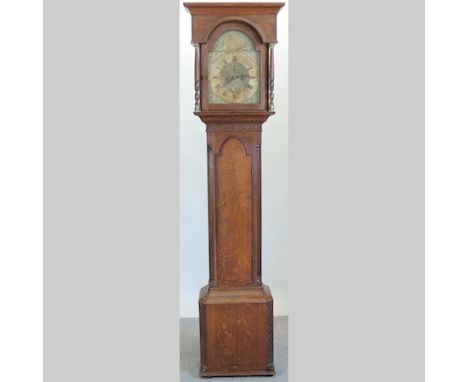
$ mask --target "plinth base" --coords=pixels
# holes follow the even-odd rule
[[[203,377],[220,377],[227,376],[225,377],[234,376],[241,376],[245,377],[250,376],[274,376],[275,374],[274,367],[272,371],[245,372],[241,371],[237,372],[206,372],[200,371],[200,376]]]
[[[200,345],[201,361],[200,376],[204,377],[225,376],[249,376],[259,375],[270,376],[274,375],[273,354],[273,300],[269,289],[265,284],[260,287],[253,287],[221,289],[209,289],[207,285],[201,289],[199,302],[200,316]]]

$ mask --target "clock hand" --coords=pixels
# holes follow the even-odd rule
[[[237,65],[235,65],[234,64],[233,69],[232,79],[236,79],[238,77],[237,72]]]
[[[230,78],[225,80],[222,86],[223,88],[227,86],[232,80],[233,79],[232,77]]]
[[[225,87],[233,80],[236,78],[234,74],[235,73],[233,73],[230,78],[227,79],[222,86]]]

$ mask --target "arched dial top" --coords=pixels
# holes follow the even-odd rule
[[[259,79],[260,71],[260,61],[259,52],[255,49],[255,45],[247,34],[239,30],[231,29],[221,34],[213,45],[213,49],[208,54],[208,102],[212,104],[224,104],[228,103],[249,104],[258,104],[260,101],[260,83]]]

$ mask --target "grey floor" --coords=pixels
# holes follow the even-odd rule
[[[198,381],[213,382],[219,381],[226,382],[235,382],[239,381],[246,382],[285,382],[289,379],[287,377],[288,355],[288,336],[287,332],[288,326],[288,320],[287,316],[274,317],[274,360],[276,375],[272,377],[227,377],[199,378],[200,357],[199,352],[199,333],[198,318],[181,318],[180,323],[180,382]]]

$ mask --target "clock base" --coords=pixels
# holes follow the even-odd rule
[[[200,376],[204,377],[225,376],[252,376],[256,375],[271,376],[275,374],[273,362],[273,300],[269,289],[265,284],[257,287],[222,288],[210,288],[206,286],[201,289],[199,302],[200,314],[200,345],[201,361]]]
[[[213,377],[234,376],[241,376],[245,377],[254,376],[274,376],[275,374],[274,367],[273,370],[265,371],[260,371],[244,372],[240,371],[236,373],[234,372],[225,373],[223,372],[206,372],[200,371],[200,376],[203,377]]]

